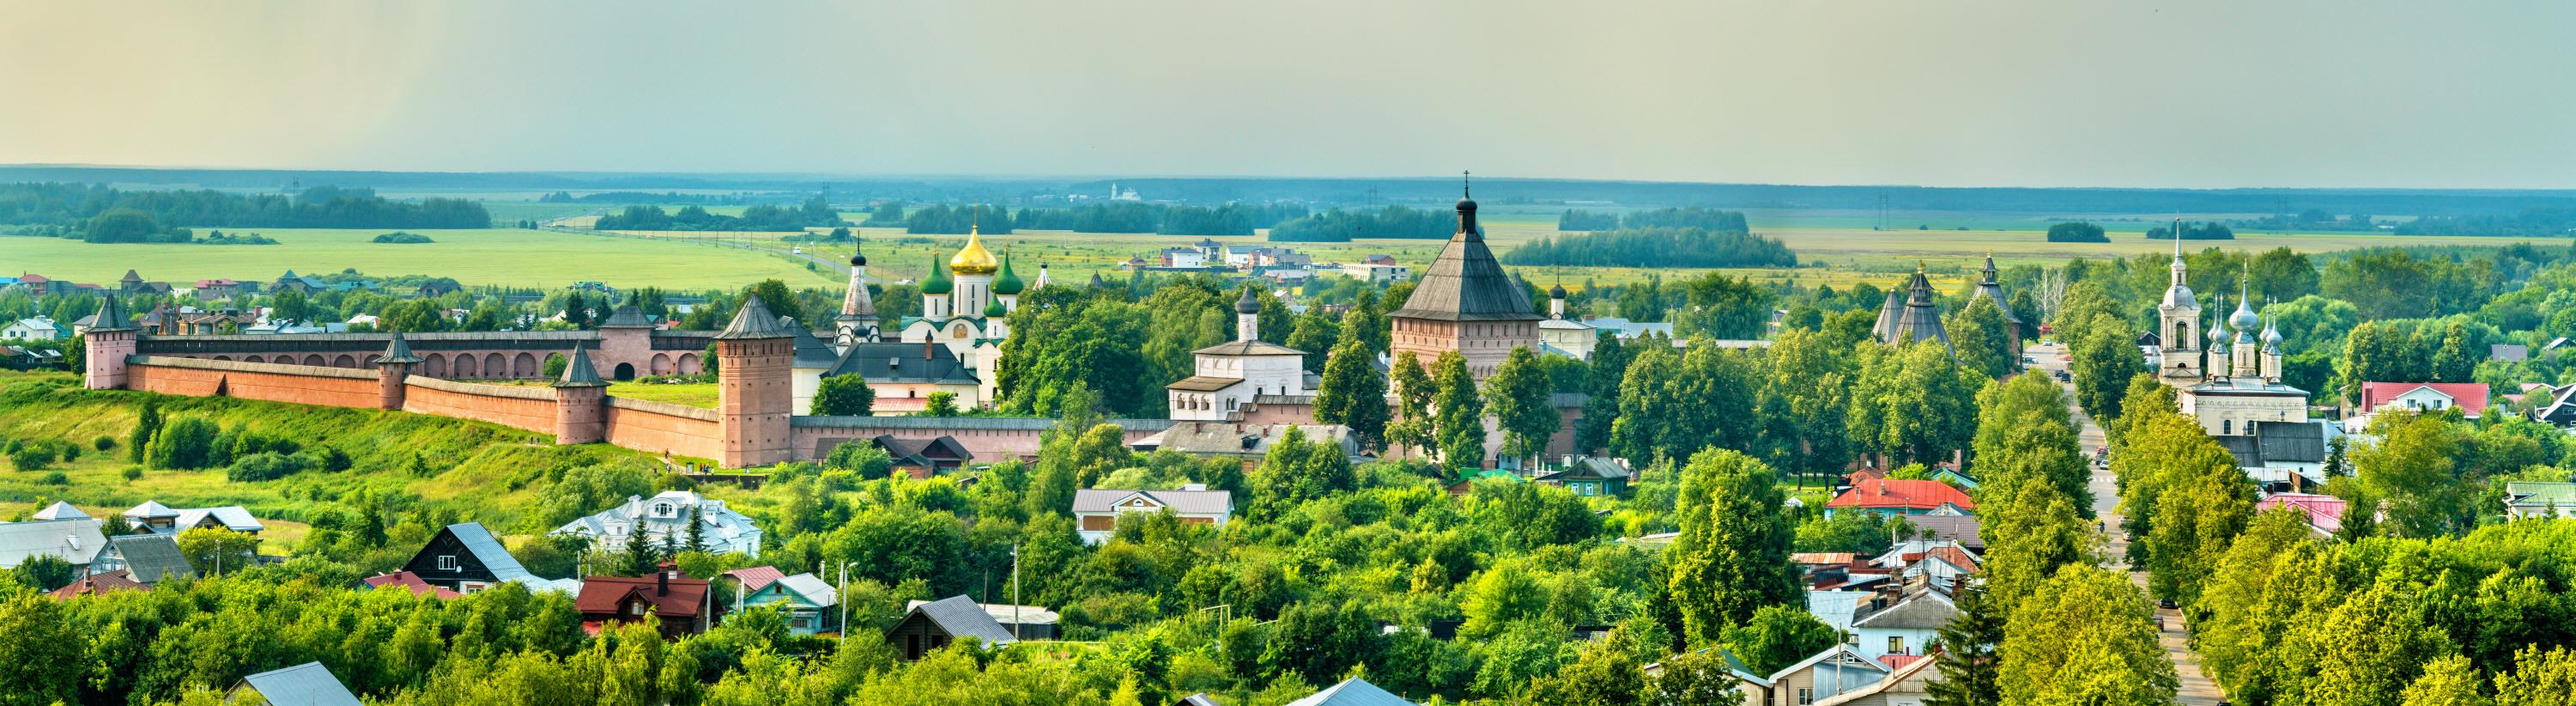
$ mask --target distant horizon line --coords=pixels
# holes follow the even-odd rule
[[[229,172],[234,173],[342,173],[396,175],[481,175],[646,176],[850,180],[908,180],[1004,182],[1025,181],[1199,180],[1212,181],[1455,181],[1456,175],[1351,175],[1331,176],[1232,174],[1153,174],[863,173],[848,172],[531,169],[465,170],[374,168],[208,166],[94,163],[0,162],[0,171],[32,169]],[[1506,182],[1550,182],[1700,186],[1954,190],[2018,189],[2047,190],[2230,192],[2235,191],[2525,193],[2538,192],[2576,194],[2576,187],[2294,186],[1935,185],[1882,183],[1813,183],[1741,181],[1704,181],[1576,177],[1477,175],[1477,181]],[[584,189],[616,192],[627,189]]]

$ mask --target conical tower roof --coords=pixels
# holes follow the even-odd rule
[[[758,296],[746,295],[744,302],[726,328],[714,337],[719,340],[784,338],[794,335],[794,330],[782,324],[779,316],[770,312]]]
[[[101,304],[89,331],[125,331],[136,330],[117,295],[111,293],[101,297]]]
[[[424,361],[412,352],[401,332],[397,330],[392,333],[385,352],[372,362],[378,364],[416,364]]]
[[[1899,345],[1927,339],[1938,340],[1946,346],[1949,342],[1937,306],[1932,297],[1932,289],[1922,267],[1919,263],[1918,268],[1906,284],[1908,294],[1903,311],[1884,341],[1891,345]]]
[[[604,387],[609,384],[599,376],[582,342],[576,342],[575,348],[558,380],[551,385],[555,387]]]

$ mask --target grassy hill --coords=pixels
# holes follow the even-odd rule
[[[243,504],[268,524],[272,552],[298,541],[313,510],[351,502],[361,492],[454,510],[461,520],[481,521],[501,532],[514,531],[542,488],[570,467],[621,461],[659,466],[644,454],[602,444],[560,447],[548,436],[480,422],[406,413],[307,406],[236,399],[157,396],[139,392],[82,390],[77,376],[58,372],[0,372],[0,439],[56,439],[81,446],[79,459],[40,471],[0,470],[0,518],[28,511],[38,502],[68,501],[97,517],[109,517],[149,499],[176,507]],[[201,416],[228,428],[243,427],[303,444],[336,448],[352,457],[352,468],[343,472],[308,471],[272,481],[233,483],[220,468],[193,471],[152,469],[129,481],[125,443],[146,397],[158,397],[165,419]],[[102,435],[115,440],[115,448],[101,453],[91,444]],[[61,471],[66,483],[45,482],[51,471]]]

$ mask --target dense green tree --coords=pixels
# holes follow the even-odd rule
[[[1774,458],[1801,471],[1842,469],[1851,460],[1852,446],[1846,420],[1850,410],[1852,364],[1849,345],[1837,342],[1830,335],[1801,329],[1792,329],[1781,332],[1766,354],[1767,376],[1762,388],[1762,411],[1767,435],[1774,439]]]
[[[1456,351],[1443,352],[1436,363],[1436,394],[1433,402],[1437,420],[1435,433],[1442,462],[1450,468],[1464,471],[1481,467],[1485,461],[1484,448],[1486,429],[1484,422],[1484,402],[1462,356]]]
[[[1317,421],[1347,426],[1356,440],[1364,449],[1381,449],[1388,440],[1391,409],[1387,402],[1387,379],[1374,370],[1365,340],[1347,336],[1338,342],[1322,371],[1320,387],[1313,403]]]
[[[1295,317],[1293,327],[1282,345],[1305,352],[1304,367],[1307,372],[1320,374],[1324,371],[1328,354],[1335,350],[1341,324],[1322,313],[1322,307],[1310,306],[1306,313]]]
[[[2458,383],[2475,382],[2474,375],[2477,365],[2487,357],[2484,351],[2485,346],[2479,345],[2464,322],[2454,320],[2448,325],[2430,361],[2433,381]]]
[[[1989,600],[1984,585],[1971,582],[1959,587],[1955,593],[1957,611],[1952,619],[1940,629],[1936,640],[1941,647],[1933,656],[1940,678],[1927,684],[1928,703],[1937,706],[1998,706],[2003,702],[1997,681],[1998,665],[1997,649],[2004,637],[2006,614]]]
[[[2175,667],[2161,647],[2148,605],[2124,574],[2086,565],[2069,565],[2010,613],[1998,651],[2000,664],[1996,680],[2003,704],[2173,704],[2178,685]]]
[[[2385,528],[2399,536],[2430,537],[2453,533],[2474,524],[2476,512],[2474,487],[2459,476],[2456,462],[2462,443],[2460,432],[2441,415],[2386,415],[2373,425],[2381,440],[2352,447],[2349,452],[2361,486],[2370,496],[2384,501]]]
[[[2087,222],[2063,222],[2052,224],[2046,232],[2045,238],[2046,242],[2079,242],[2106,243],[2111,242],[2100,226]]]
[[[2044,589],[2044,585],[2065,566],[2090,564],[2098,560],[2099,537],[2091,526],[2081,520],[2068,497],[2043,483],[2021,483],[2015,496],[1990,506],[1981,504],[1981,531],[1989,545],[1982,570],[1989,601],[1995,604],[1998,615],[2008,615],[2027,599]]]
[[[2117,419],[2121,414],[2121,401],[2133,376],[2146,371],[2142,352],[2136,343],[2134,334],[2119,320],[2103,317],[2087,325],[2085,334],[2071,345],[2069,368],[2075,384],[2077,400],[2087,415],[2097,420]]]
[[[1639,703],[1645,706],[1741,706],[1745,695],[1738,688],[1741,683],[1720,652],[1712,649],[1674,654],[1661,662],[1659,671],[1652,676]]]
[[[2091,518],[2090,469],[2081,449],[2079,431],[2070,414],[2067,397],[2062,388],[2044,375],[2033,373],[1990,384],[1977,394],[1977,420],[1971,468],[1980,485],[1973,492],[1983,506],[2008,502],[2018,494],[2020,483],[2040,482],[2071,500],[2080,516]]]
[[[145,462],[148,447],[163,423],[159,398],[147,395],[139,407],[136,425],[128,436],[126,444],[128,460],[137,463]]]
[[[1528,702],[1571,706],[1628,706],[1641,703],[1647,693],[1647,677],[1638,661],[1639,646],[1634,638],[1624,628],[1613,630],[1607,638],[1588,643],[1577,660],[1552,674],[1533,681],[1527,695]]]
[[[1857,448],[1881,455],[1891,467],[1904,464],[1945,462],[1972,444],[1976,418],[1975,395],[1987,379],[1959,368],[1939,342],[1926,340],[1888,351],[1871,351],[1863,356],[1851,395],[1852,409],[1845,424]]]
[[[1397,407],[1402,417],[1388,426],[1388,440],[1392,444],[1420,451],[1436,451],[1439,443],[1437,420],[1432,414],[1432,404],[1440,389],[1414,353],[1407,351],[1396,356],[1390,374],[1391,383],[1398,401]]]
[[[1797,567],[1788,560],[1795,534],[1782,509],[1785,497],[1774,482],[1775,472],[1756,459],[1736,451],[1712,448],[1695,453],[1684,468],[1677,506],[1680,533],[1666,559],[1671,563],[1670,590],[1683,618],[1689,641],[1706,646],[1720,642],[1724,627],[1749,621],[1762,606],[1786,605],[1801,599]]]
[[[1948,334],[1956,358],[1962,367],[1990,378],[2001,378],[2017,368],[2020,352],[2012,347],[2012,332],[2000,306],[1991,299],[1980,297],[1949,317],[1943,328]]]
[[[1842,641],[1840,632],[1808,613],[1804,605],[1775,605],[1762,605],[1743,623],[1726,626],[1722,631],[1720,642],[1729,650],[1752,667],[1756,673],[1771,674],[1816,654]]]
[[[1550,401],[1553,389],[1545,372],[1539,369],[1539,357],[1526,346],[1516,347],[1486,382],[1483,394],[1486,408],[1495,418],[1504,436],[1502,456],[1530,462],[1543,454],[1551,437],[1561,429],[1563,418]]]
[[[2156,514],[2150,533],[2141,539],[2148,547],[2149,588],[2157,595],[2195,606],[2210,575],[2215,572],[2234,539],[2253,518],[2257,489],[2232,460],[2195,467],[2182,466],[2167,469],[2169,484],[2153,508]]]
[[[87,662],[83,657],[84,640],[61,602],[31,591],[0,591],[0,633],[12,637],[0,643],[0,683],[11,687],[0,690],[0,706],[37,706],[77,702]]]
[[[811,414],[819,416],[865,416],[872,413],[874,392],[862,375],[850,374],[826,377],[822,379],[811,402]]]

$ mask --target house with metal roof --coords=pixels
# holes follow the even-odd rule
[[[1287,706],[1419,706],[1415,703],[1397,696],[1359,678],[1354,677],[1287,704]]]
[[[1233,509],[1231,493],[1223,490],[1207,490],[1204,485],[1193,484],[1179,490],[1078,489],[1070,508],[1077,521],[1080,534],[1088,544],[1102,544],[1110,538],[1118,518],[1128,513],[1158,513],[1169,509],[1184,523],[1207,524],[1222,529]]]
[[[241,702],[247,694],[255,694],[270,706],[362,706],[362,702],[320,662],[309,662],[300,665],[249,675],[227,692],[224,701],[228,703]]]
[[[10,523],[0,523],[0,569],[9,569],[37,556],[53,556],[73,565],[76,575],[85,574],[107,542],[96,519],[71,518]]]
[[[108,537],[106,545],[95,558],[91,567],[93,572],[125,570],[133,580],[147,586],[156,586],[165,581],[196,577],[196,572],[177,546],[173,535],[139,534]]]
[[[1955,603],[1948,594],[1927,584],[1910,589],[1897,598],[1860,603],[1851,625],[1860,652],[1875,661],[1888,656],[1918,656],[1926,654],[1942,627],[1948,624],[1959,612]]]
[[[885,637],[906,661],[914,661],[959,639],[975,639],[987,646],[1007,645],[1018,641],[1007,628],[963,594],[912,606],[900,621],[886,630]]]
[[[2331,495],[2292,493],[2273,493],[2265,496],[2256,503],[2258,513],[2280,508],[2289,508],[2302,513],[2311,529],[2312,536],[2321,539],[2333,537],[2340,531],[2344,514],[2348,505],[2347,500]]]
[[[1844,694],[1868,688],[1880,682],[1893,670],[1848,644],[1837,644],[1800,662],[1773,673],[1766,678],[1771,684],[1769,697],[1761,702],[1769,704],[1811,704]]]
[[[874,342],[860,341],[851,343],[818,374],[814,384],[819,387],[820,379],[844,375],[858,375],[865,379],[874,395],[872,411],[878,414],[900,414],[922,411],[932,394],[946,392],[955,395],[955,402],[962,410],[981,406],[988,401],[981,398],[983,381],[978,371],[948,346],[927,342]],[[810,409],[810,401],[796,408]]]
[[[754,557],[758,555],[763,534],[751,518],[727,507],[724,501],[706,498],[691,491],[672,490],[648,498],[630,496],[625,503],[593,515],[575,520],[555,530],[555,534],[571,534],[590,538],[602,549],[616,551],[625,546],[629,532],[640,532],[657,545],[687,547],[690,541],[692,520],[700,525],[697,531],[706,551],[738,553]]]
[[[46,594],[57,599],[69,599],[81,596],[147,590],[151,588],[134,580],[126,570],[118,570],[91,573]]]
[[[44,317],[34,317],[11,322],[5,326],[0,326],[0,339],[15,340],[48,341],[59,339],[63,336],[62,328],[51,319]]]
[[[1057,638],[1061,616],[1055,611],[1039,606],[992,603],[977,603],[986,613],[1019,640],[1052,640]],[[930,601],[916,600],[907,601],[906,611]]]
[[[265,527],[242,505],[204,508],[174,509],[154,501],[148,501],[124,512],[123,516],[130,527],[147,529],[153,533],[174,534],[193,528],[217,528],[257,536]]]
[[[812,573],[802,573],[777,578],[756,589],[750,589],[736,609],[775,606],[785,614],[790,632],[801,635],[837,630],[839,613],[831,609],[839,605],[837,590]]]
[[[1633,473],[1621,460],[1604,457],[1584,456],[1571,458],[1562,468],[1541,473],[1530,480],[1542,484],[1564,487],[1580,496],[1624,496]]]
[[[1266,455],[1271,446],[1285,439],[1292,429],[1298,431],[1305,441],[1325,443],[1340,447],[1346,456],[1357,456],[1359,448],[1346,426],[1315,424],[1245,424],[1224,422],[1181,421],[1130,446],[1138,452],[1168,449],[1201,456],[1232,458],[1242,462],[1248,467]]]
[[[2506,515],[2513,519],[2576,517],[2576,483],[2556,482],[2507,482],[2504,501]]]
[[[717,577],[734,580],[745,591],[759,591],[773,582],[785,577],[784,573],[772,566],[757,566],[723,572]]]
[[[2258,422],[2249,422],[2249,433],[2211,437],[2235,457],[2239,467],[2268,492],[2297,492],[2322,487],[2326,480],[2324,468],[2330,441],[2338,435],[2332,423],[2323,421]]]
[[[1942,675],[1935,665],[1937,661],[1926,655],[1904,660],[1893,672],[1874,684],[1849,691],[1815,702],[1814,706],[1919,706],[1928,702],[1929,696],[1928,685],[1942,681]]]
[[[402,571],[415,575],[424,583],[461,594],[477,592],[502,583],[524,578],[534,578],[481,523],[468,522],[447,526],[434,536],[402,567]]]
[[[1884,516],[1972,514],[1977,504],[1965,493],[1950,485],[1935,480],[1904,480],[1879,478],[1861,480],[1825,504],[1828,518],[1838,511],[1864,511]]]

